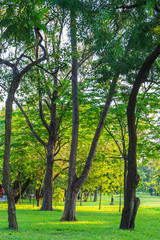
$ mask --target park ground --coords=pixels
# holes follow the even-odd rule
[[[61,222],[59,221],[62,215],[64,202],[59,204],[54,211],[39,211],[39,208],[34,205],[27,200],[23,201],[22,205],[18,204],[16,206],[19,229],[18,231],[10,230],[8,229],[7,202],[0,203],[0,239],[29,240],[57,240],[55,239],[64,240],[68,239],[73,240],[106,240],[117,240],[121,239],[126,240],[130,240],[134,239],[139,240],[156,240],[160,239],[160,197],[154,196],[142,193],[142,195],[140,195],[141,203],[136,219],[135,231],[121,230],[120,231],[119,226],[121,218],[121,212],[119,212],[119,196],[115,196],[115,203],[112,207],[110,204],[110,196],[103,196],[102,209],[98,211],[98,202],[94,203],[90,198],[88,202],[83,202],[82,207],[78,201],[77,204],[77,212],[76,216],[79,221],[73,222]]]

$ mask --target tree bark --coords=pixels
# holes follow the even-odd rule
[[[77,220],[75,216],[76,201],[78,192],[80,188],[76,188],[75,189],[74,184],[77,178],[76,173],[76,161],[77,155],[78,139],[79,119],[79,114],[78,93],[78,87],[77,80],[78,82],[77,75],[78,68],[77,57],[77,48],[76,31],[77,33],[76,26],[76,15],[74,11],[73,9],[70,14],[71,22],[71,36],[72,56],[72,106],[73,110],[72,131],[72,138],[70,155],[69,162],[69,169],[68,186],[66,194],[65,205],[63,216],[62,215],[61,221],[73,221]]]
[[[121,222],[120,225],[120,229],[134,229],[135,225],[135,219],[138,208],[140,204],[140,202],[139,198],[136,198],[136,188],[138,184],[139,180],[139,176],[137,173],[136,153],[137,141],[135,118],[136,99],[140,88],[153,64],[155,60],[156,60],[160,53],[160,43],[151,54],[147,57],[142,66],[137,76],[130,94],[127,110],[128,129],[129,133],[129,139],[128,160],[128,169],[127,182],[125,194],[124,204],[124,208],[122,214]]]
[[[60,221],[77,221],[75,214],[76,210],[76,202],[78,191],[75,189],[68,189],[66,195],[65,203],[65,207],[63,215]]]
[[[51,211],[53,210],[52,206],[53,190],[53,165],[54,157],[53,152],[54,146],[53,142],[52,144],[50,143],[47,149],[48,153],[47,154],[47,167],[45,177],[44,183],[45,185],[44,195],[43,199],[43,203],[41,209],[42,210],[47,210]]]
[[[8,202],[8,212],[9,228],[13,229],[18,230],[18,226],[16,218],[16,212],[14,195],[13,191],[11,187],[10,178],[10,152],[11,132],[11,128],[12,110],[12,106],[14,98],[14,95],[18,87],[20,80],[20,78],[18,78],[16,73],[18,69],[14,69],[14,75],[13,80],[10,87],[6,103],[5,122],[5,149],[4,154],[3,173],[3,186],[7,196]]]

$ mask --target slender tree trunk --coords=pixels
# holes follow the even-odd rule
[[[84,197],[84,202],[87,202],[90,195],[90,192],[86,192],[85,194],[84,192],[85,199]]]
[[[76,31],[77,33],[76,26],[76,11],[74,12],[74,6],[71,12],[71,26],[70,24],[71,31],[71,35],[72,57],[72,99],[73,113],[72,136],[71,150],[70,154],[69,165],[68,185],[67,194],[64,211],[63,215],[61,220],[65,221],[66,220],[76,220],[75,214],[76,200],[78,191],[82,187],[86,180],[90,171],[92,164],[93,158],[94,158],[98,142],[109,108],[114,94],[116,85],[118,80],[119,74],[115,76],[111,84],[108,96],[97,127],[92,143],[88,157],[85,166],[81,175],[78,179],[76,173],[76,163],[77,153],[78,139],[79,117],[78,97],[77,76],[77,71],[78,67],[77,62],[77,50]]]
[[[160,43],[151,54],[147,57],[142,66],[137,76],[132,89],[129,99],[127,110],[128,127],[129,135],[129,139],[128,160],[128,172],[126,189],[124,203],[124,208],[122,214],[121,222],[120,227],[122,229],[134,229],[135,225],[135,219],[140,202],[139,198],[136,197],[136,188],[138,184],[139,180],[139,176],[137,173],[136,153],[137,141],[135,118],[136,99],[140,88],[142,83],[144,82],[147,77],[147,75],[157,57],[159,56],[160,52]]]
[[[3,183],[4,189],[6,193],[8,201],[8,212],[9,228],[17,230],[18,228],[18,226],[16,218],[16,212],[14,195],[13,191],[11,187],[10,178],[10,152],[11,132],[11,128],[12,110],[12,106],[14,98],[14,95],[19,83],[20,79],[16,78],[16,75],[13,79],[8,95],[6,103],[5,123],[5,149],[4,154],[3,173]]]
[[[80,197],[80,206],[82,206],[83,198],[83,187],[82,190]]]
[[[36,195],[37,205],[39,208],[42,198],[43,200],[43,194],[41,194],[41,191],[43,183],[43,179],[41,179],[41,182],[39,187],[36,191]]]
[[[69,169],[68,186],[66,194],[65,205],[63,216],[62,215],[61,221],[73,221],[77,220],[75,215],[76,201],[78,192],[80,188],[81,187],[77,188],[74,187],[74,183],[75,183],[77,178],[76,173],[76,161],[77,155],[78,139],[79,119],[79,112],[78,95],[77,72],[78,68],[77,59],[77,50],[76,31],[77,33],[76,26],[76,15],[74,11],[73,9],[70,14],[71,20],[71,36],[72,56],[72,105],[73,109],[72,138],[71,149],[69,163]]]
[[[42,197],[39,192],[37,195],[36,201],[37,199],[37,207],[41,207],[40,206],[42,199]]]
[[[30,177],[29,177],[22,187],[21,190],[21,194],[19,191],[18,195],[15,196],[15,203],[17,203],[20,197],[20,193],[22,196],[23,194],[29,185],[31,181]]]
[[[99,210],[101,210],[101,206],[102,198],[102,186],[100,186],[100,197],[99,206]]]
[[[39,59],[35,61],[33,61],[25,67],[24,67],[20,73],[18,70],[17,65],[15,65],[1,58],[0,59],[0,64],[3,64],[11,68],[12,68],[13,74],[13,79],[9,90],[7,99],[6,104],[5,125],[5,149],[4,153],[3,174],[3,183],[4,189],[6,193],[8,201],[8,212],[9,228],[11,228],[17,230],[18,226],[16,218],[16,214],[15,201],[13,192],[11,188],[10,177],[10,152],[11,132],[11,127],[12,111],[12,107],[15,93],[18,88],[20,82],[23,75],[29,71],[34,66],[46,59],[46,52],[44,48],[41,44],[42,40],[42,37],[40,33],[39,34],[41,38],[38,44],[42,49],[44,51],[44,55]],[[23,57],[24,55],[22,54],[19,59],[19,62]]]
[[[90,170],[92,163],[96,150],[99,138],[101,134],[102,129],[104,125],[105,120],[114,94],[116,85],[118,80],[118,79],[117,75],[113,80],[110,88],[109,95],[107,99],[98,124],[92,143],[88,157],[85,166],[81,175],[78,179],[75,172],[76,164],[76,154],[74,154],[74,160],[72,157],[72,162],[70,158],[70,161],[69,172],[67,195],[70,196],[68,201],[66,198],[64,213],[61,219],[63,221],[67,220],[76,219],[76,217],[68,217],[70,211],[75,213],[75,207],[76,199],[73,199],[73,196],[77,197],[76,193],[78,193],[79,189],[82,187],[86,180]],[[78,124],[78,119],[77,122],[75,117],[75,123]],[[78,143],[77,139],[74,143]],[[72,144],[71,148],[73,152]],[[72,193],[73,191],[73,195],[72,197]]]
[[[114,201],[113,192],[111,195],[111,201],[110,205],[114,205]]]
[[[98,194],[98,187],[96,187],[96,190],[94,192],[94,202],[97,202]]]
[[[44,193],[43,202],[41,209],[42,210],[53,210],[52,206],[53,190],[53,162],[54,158],[53,153],[54,146],[53,143],[50,143],[47,149],[48,153],[47,154],[47,167],[45,177],[44,183],[45,185]]]
[[[119,212],[121,212],[121,207],[122,203],[121,205],[122,200],[121,202],[122,196],[121,192],[122,192],[120,187],[120,193],[119,206]]]

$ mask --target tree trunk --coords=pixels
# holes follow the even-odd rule
[[[98,187],[96,187],[96,190],[94,192],[94,202],[97,202],[98,194]]]
[[[119,212],[121,212],[121,204],[122,206],[121,202],[122,204],[121,198],[122,200],[122,194],[121,193],[122,191],[120,187],[120,193],[119,206]]]
[[[71,24],[70,23],[71,30],[71,36],[72,56],[72,106],[73,110],[72,131],[72,138],[70,155],[69,162],[69,169],[68,186],[66,194],[65,205],[63,216],[62,215],[61,221],[73,221],[77,220],[75,216],[76,201],[78,192],[81,186],[77,187],[76,189],[74,185],[75,183],[77,178],[76,171],[76,162],[77,154],[78,140],[79,120],[79,113],[78,92],[78,79],[77,74],[78,76],[77,70],[78,72],[77,52],[77,48],[76,31],[77,33],[76,24],[76,13],[73,7],[73,11],[72,9],[70,14]]]
[[[51,145],[47,148],[48,153],[47,154],[47,167],[45,177],[44,186],[45,184],[44,192],[43,203],[41,209],[42,210],[47,210],[51,211],[53,210],[52,206],[53,190],[53,158],[54,160],[53,153],[53,148],[54,150],[53,144],[49,144]]]
[[[100,186],[100,197],[99,206],[99,210],[101,210],[101,206],[102,198],[102,186]]]
[[[18,195],[15,196],[15,203],[17,203],[20,197],[20,193],[22,196],[23,194],[29,185],[31,181],[30,176],[24,184],[21,190],[21,194],[19,191]]]
[[[82,206],[83,198],[83,188],[80,196],[80,206]]]
[[[12,106],[15,92],[18,87],[18,86],[20,79],[16,78],[16,75],[13,79],[8,95],[8,97],[6,103],[5,122],[5,149],[4,154],[3,173],[3,183],[4,189],[6,193],[8,201],[8,212],[9,228],[17,230],[18,228],[18,226],[16,218],[16,212],[14,195],[13,191],[11,187],[10,178],[10,152],[11,132],[11,128],[12,110]]]
[[[76,210],[76,202],[78,191],[74,190],[69,189],[71,190],[69,191],[67,191],[65,202],[65,207],[63,215],[60,221],[77,221],[75,214]]]
[[[78,66],[77,61],[77,49],[76,32],[77,34],[76,25],[76,12],[74,9],[74,5],[70,15],[71,17],[70,25],[71,33],[72,58],[72,99],[73,113],[72,136],[71,150],[70,154],[69,165],[69,169],[67,195],[64,212],[61,220],[76,220],[75,214],[76,200],[78,191],[82,187],[86,180],[88,176],[96,150],[99,138],[101,134],[102,129],[113,97],[118,79],[119,73],[115,76],[111,84],[107,100],[104,107],[93,139],[88,157],[85,166],[81,175],[78,179],[76,173],[76,164],[77,154],[78,140],[79,118],[78,94],[77,73]]]
[[[39,208],[42,198],[43,200],[43,194],[41,194],[42,184],[43,184],[43,180],[41,180],[41,183],[38,189],[36,189],[36,195],[37,205]]]
[[[18,230],[18,226],[16,218],[16,211],[14,197],[12,190],[11,192],[9,192],[7,193],[8,205],[8,214],[9,228],[11,229]]]
[[[147,57],[142,66],[137,76],[132,89],[129,99],[127,110],[128,129],[129,135],[129,139],[128,160],[128,172],[126,190],[125,192],[124,207],[121,220],[120,229],[134,229],[135,225],[135,219],[138,208],[140,204],[140,202],[139,198],[136,198],[136,188],[138,184],[139,180],[139,176],[137,173],[136,153],[137,141],[135,118],[136,99],[141,85],[147,77],[147,75],[157,57],[159,56],[160,52],[160,43],[151,54]]]
[[[138,208],[140,204],[140,202],[139,198],[136,198],[136,187],[138,183],[139,179],[137,174],[137,181],[135,175],[136,174],[131,174],[129,171],[128,175],[127,184],[126,195],[124,204],[124,208],[122,213],[122,217],[120,227],[122,229],[131,229],[133,230],[135,226],[135,219]]]
[[[114,205],[114,203],[113,192],[111,196],[111,201],[110,205]]]
[[[40,194],[37,194],[37,199],[36,197],[37,203],[37,207],[40,207],[40,204],[43,198],[42,197]]]
[[[90,195],[90,192],[84,192],[84,202],[87,202]]]
[[[63,221],[69,219],[76,219],[76,217],[68,217],[67,212],[69,215],[70,211],[69,207],[70,208],[76,207],[76,199],[77,195],[73,192],[73,197],[72,194],[73,189],[76,189],[76,193],[78,193],[79,189],[82,187],[86,180],[90,170],[92,163],[96,150],[99,138],[101,134],[102,129],[104,125],[105,120],[114,94],[116,85],[118,80],[119,79],[116,75],[111,84],[109,92],[109,95],[107,99],[98,124],[92,143],[85,166],[81,175],[78,179],[75,172],[76,166],[76,157],[77,153],[72,150],[74,149],[71,144],[71,149],[74,154],[74,159],[70,159],[69,173],[68,184],[67,195],[70,196],[70,201],[66,200],[65,207],[63,215],[61,219]],[[76,121],[76,117],[74,117],[75,121],[75,125],[78,124],[78,118]],[[77,144],[78,144],[77,140],[73,142]],[[75,214],[75,208],[74,211],[72,209],[71,213],[74,212]],[[75,133],[72,128],[73,133],[74,132],[75,135]],[[72,137],[74,140],[75,138]],[[75,198],[75,199],[72,198],[76,197]]]
[[[15,93],[18,88],[20,82],[25,73],[27,73],[34,66],[46,59],[46,52],[44,48],[41,44],[42,40],[42,37],[40,33],[39,34],[41,38],[41,39],[38,44],[42,49],[44,53],[44,54],[41,58],[36,60],[37,61],[33,61],[25,67],[24,67],[20,73],[18,70],[17,65],[15,65],[7,61],[0,58],[0,64],[3,64],[11,68],[12,68],[13,74],[13,78],[10,86],[6,103],[5,124],[5,149],[4,153],[3,174],[3,184],[8,200],[8,210],[9,228],[11,228],[17,230],[18,228],[16,217],[15,203],[13,191],[12,192],[10,181],[10,152],[11,132],[11,127],[12,111],[12,107]],[[23,58],[23,54],[20,55],[19,61]]]

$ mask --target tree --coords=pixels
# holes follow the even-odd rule
[[[142,84],[146,79],[147,78],[147,74],[156,60],[160,53],[160,45],[158,45],[154,50],[145,60],[139,72],[138,73],[131,92],[130,95],[127,110],[128,127],[129,135],[129,139],[128,160],[128,172],[127,181],[126,194],[125,198],[124,205],[120,227],[122,229],[134,229],[135,225],[135,219],[136,215],[140,202],[139,198],[136,198],[136,188],[139,182],[139,175],[137,174],[136,153],[137,139],[136,130],[135,117],[136,99],[140,88]]]
[[[107,99],[100,118],[98,126],[95,133],[87,160],[81,175],[77,178],[76,171],[76,163],[77,155],[78,139],[79,117],[78,98],[77,75],[77,46],[76,37],[77,33],[76,26],[76,16],[75,5],[71,5],[71,14],[70,12],[71,20],[70,30],[71,32],[72,58],[72,94],[73,116],[72,139],[69,166],[68,185],[65,203],[65,207],[63,215],[60,221],[72,221],[76,220],[75,213],[76,200],[79,189],[82,187],[88,176],[92,163],[95,153],[97,145],[107,113],[111,103],[115,88],[118,78],[117,74],[115,75],[111,84]]]
[[[17,58],[15,63],[11,63],[11,62],[2,58],[0,58],[0,62],[1,66],[2,64],[12,69],[12,80],[10,85],[6,102],[5,121],[5,149],[4,154],[3,175],[3,185],[7,196],[8,202],[8,212],[9,228],[12,228],[16,230],[18,229],[18,226],[16,218],[15,205],[14,197],[10,182],[10,153],[11,131],[11,127],[12,111],[12,107],[16,90],[17,90],[21,80],[25,73],[26,73],[33,67],[46,59],[46,52],[42,44],[43,39],[39,31],[38,32],[39,38],[39,42],[37,43],[43,51],[43,55],[38,59],[30,63],[23,67],[19,72],[18,67],[18,66],[20,62],[26,55],[25,55],[27,50],[26,50]],[[1,22],[5,27],[6,20],[7,18],[11,13],[9,8],[7,14],[4,13],[4,21],[3,18]],[[3,33],[3,38],[8,37],[10,25]],[[5,13],[6,8],[5,3],[4,4],[4,11]],[[16,22],[12,22],[12,28],[15,23]],[[3,43],[2,45],[2,50],[3,48]],[[23,36],[21,35],[19,34],[19,36]],[[12,14],[13,16],[13,11]]]

